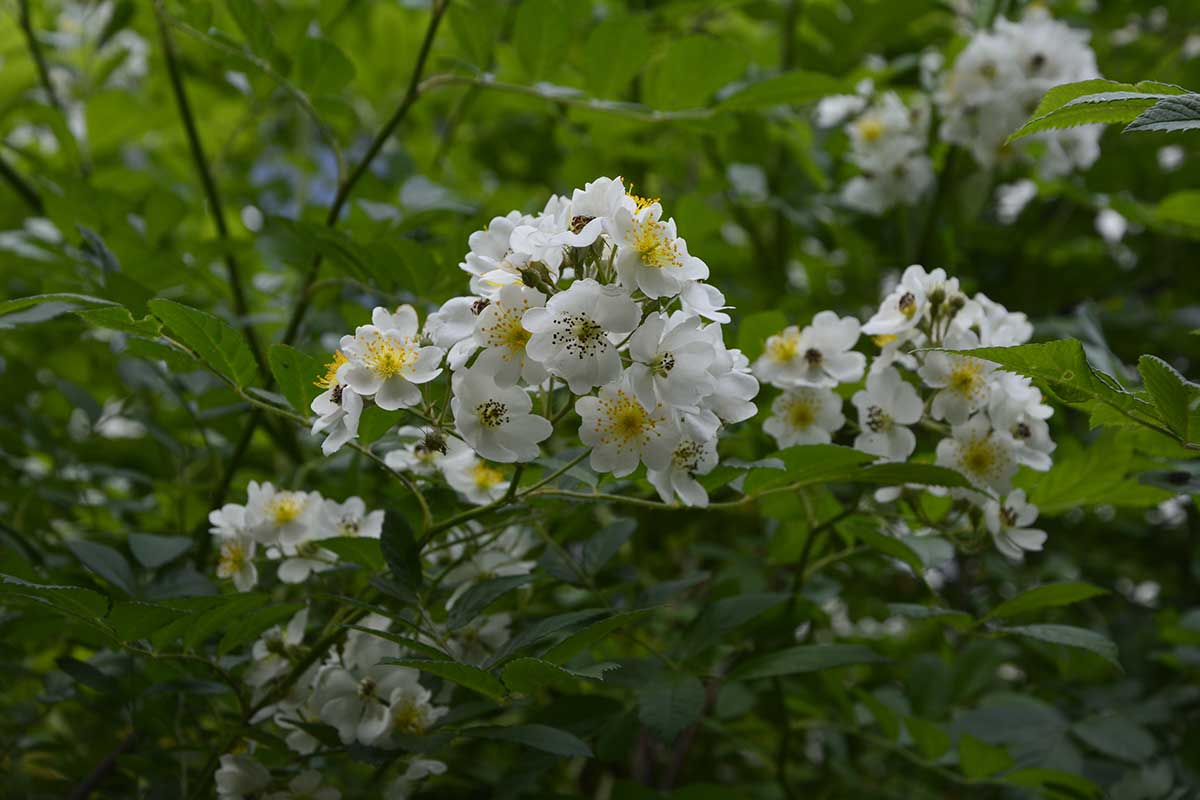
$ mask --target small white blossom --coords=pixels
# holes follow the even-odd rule
[[[987,528],[991,534],[998,550],[1007,557],[1015,561],[1022,561],[1025,552],[1041,551],[1047,536],[1044,531],[1029,527],[1036,522],[1038,515],[1037,507],[1028,503],[1023,489],[1017,489],[1008,494],[1003,503],[993,500],[988,501],[984,507],[984,516]]]
[[[509,488],[509,482],[502,471],[478,458],[471,449],[464,447],[463,451],[453,457],[442,458],[438,464],[448,484],[457,491],[469,502],[476,505],[485,505],[503,497]]]
[[[252,647],[251,654],[254,660],[244,676],[246,683],[253,687],[260,687],[282,675],[290,668],[295,649],[302,643],[307,624],[308,610],[305,608],[296,613],[285,627],[275,626],[264,632]]]
[[[451,405],[457,429],[464,439],[480,456],[499,463],[526,462],[535,459],[539,453],[538,443],[548,438],[554,432],[550,422],[543,417],[531,414],[532,400],[526,390],[515,386],[501,388],[486,366],[480,364],[456,373],[453,380],[453,394]]]
[[[221,756],[220,765],[214,776],[218,799],[223,800],[241,800],[254,796],[269,785],[271,778],[269,770],[251,756],[238,754],[226,754]]]
[[[846,421],[842,411],[843,402],[841,397],[831,389],[806,386],[786,391],[774,400],[771,407],[772,415],[763,424],[764,431],[773,436],[780,448],[809,444],[826,444],[832,441],[832,434],[841,428]]]
[[[676,496],[683,505],[691,507],[706,507],[709,503],[707,492],[695,477],[708,474],[717,465],[718,459],[715,436],[699,442],[688,435],[679,439],[672,454],[670,463],[665,469],[651,469],[647,471],[647,479],[655,488],[663,502],[674,503]]]
[[[1016,455],[1019,462],[1035,470],[1046,471],[1052,466],[1051,454],[1057,446],[1051,438],[1047,421],[1053,413],[1053,409],[1042,401],[1042,395],[1029,378],[1006,372],[995,372],[992,379],[993,385],[988,411],[993,427],[1009,433],[1017,444]]]
[[[621,284],[630,292],[639,289],[650,299],[677,296],[688,282],[707,279],[710,270],[702,260],[689,254],[686,241],[678,236],[674,220],[661,221],[662,207],[658,202],[652,202],[634,212],[622,207],[615,216],[615,239],[617,243],[616,268]]]
[[[939,390],[935,395],[930,410],[935,419],[943,419],[955,425],[965,422],[970,415],[985,406],[990,396],[991,388],[990,375],[996,369],[995,364],[972,356],[938,351],[926,353],[918,373],[926,385]]]
[[[337,729],[341,741],[346,744],[356,742],[371,745],[387,733],[391,722],[387,702],[394,690],[410,684],[416,677],[416,671],[405,667],[378,665],[358,674],[336,666],[322,673],[316,690],[321,720]]]
[[[952,428],[951,437],[942,440],[937,447],[937,464],[958,471],[977,487],[1003,493],[1011,489],[1011,479],[1019,467],[1015,452],[1015,442],[1007,432],[993,431],[986,414],[976,414],[967,421]]]
[[[380,307],[373,311],[372,324],[359,326],[353,334],[342,337],[340,349],[348,361],[338,369],[337,379],[359,395],[372,396],[379,408],[390,410],[413,406],[420,402],[421,398],[417,385],[433,380],[441,371],[440,364],[445,350],[435,346],[420,346],[417,313],[411,306],[403,305],[393,314]]]
[[[262,544],[297,544],[308,539],[323,509],[321,496],[315,493],[281,490],[277,490],[270,482],[258,483],[252,480],[247,487],[246,522],[247,530],[252,537]]]
[[[701,329],[699,318],[677,312],[669,316],[659,313],[651,314],[630,338],[629,353],[634,362],[629,368],[630,379],[640,401],[648,407],[660,404],[679,409],[696,407],[703,397],[712,393],[716,383],[708,370],[715,356],[710,336]]]
[[[401,445],[385,454],[385,464],[393,470],[410,472],[417,475],[428,476],[437,473],[442,462],[471,452],[468,446],[458,437],[444,435],[438,431],[426,430],[412,426],[401,426],[396,433]]]
[[[678,437],[675,427],[666,410],[661,405],[647,406],[639,401],[629,376],[626,372],[619,382],[601,387],[597,396],[580,397],[574,407],[581,418],[580,437],[585,444],[591,447],[590,464],[596,472],[611,472],[616,477],[622,477],[634,471],[641,460],[650,469],[665,469],[670,462]]]
[[[531,309],[545,307],[545,297],[537,290],[518,285],[510,285],[502,288],[480,311],[473,332],[475,345],[484,349],[478,359],[494,373],[496,382],[502,386],[513,386],[520,378],[530,385],[540,385],[548,376],[545,367],[535,359],[528,356],[526,348],[532,334],[523,325],[524,314]]]
[[[865,390],[859,390],[851,400],[857,410],[861,432],[855,439],[854,448],[890,461],[904,461],[912,454],[916,444],[915,436],[907,426],[919,422],[923,413],[923,404],[914,387],[903,379],[894,366],[868,375]]]
[[[822,311],[815,315],[811,324],[802,330],[794,325],[767,339],[764,354],[754,363],[754,371],[759,379],[780,388],[793,388],[803,386],[834,387],[841,383],[852,383],[862,378],[866,364],[866,356],[852,350],[859,337],[861,324],[852,317],[839,318],[833,311]]]

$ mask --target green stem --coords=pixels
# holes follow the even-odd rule
[[[42,216],[45,212],[44,205],[40,196],[30,183],[21,176],[4,158],[0,155],[0,175],[24,201],[37,216]]]

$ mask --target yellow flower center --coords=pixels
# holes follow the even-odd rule
[[[767,345],[767,352],[771,360],[781,363],[790,363],[799,353],[799,336],[789,333],[783,333],[770,338]]]
[[[393,728],[397,733],[415,735],[423,735],[425,731],[425,719],[421,709],[416,703],[401,701],[392,708]]]
[[[276,497],[268,504],[268,513],[276,526],[281,526],[291,522],[298,518],[305,508],[305,501],[299,497],[289,494]]]
[[[241,542],[234,540],[228,540],[221,545],[218,572],[220,577],[229,577],[240,571],[248,561],[248,554],[246,548]]]
[[[325,365],[326,372],[323,377],[319,378],[313,382],[315,386],[327,389],[337,385],[337,372],[341,365],[347,362],[346,356],[339,350],[333,352],[330,362]]]
[[[681,267],[682,262],[678,246],[669,234],[666,226],[649,218],[642,221],[635,221],[632,235],[634,247],[639,254],[642,264],[647,267],[658,269],[670,266]]]
[[[617,444],[620,449],[642,443],[652,437],[662,436],[658,428],[659,420],[644,408],[637,399],[623,390],[618,390],[615,398],[600,399],[601,414],[596,423],[596,431],[601,434],[601,444]]]
[[[960,461],[968,472],[977,475],[987,475],[998,465],[998,454],[992,445],[989,436],[972,440],[963,446],[960,455]]]
[[[810,427],[816,420],[816,411],[812,397],[802,396],[794,400],[787,409],[787,418],[790,425],[799,430],[804,430]]]
[[[392,334],[375,334],[365,344],[366,351],[363,359],[366,366],[381,378],[385,380],[404,373],[414,364],[418,356],[417,344],[413,337],[403,337]]]
[[[877,347],[882,348],[897,340],[898,336],[894,334],[881,334],[872,338],[874,343]]]
[[[865,142],[875,142],[881,138],[885,132],[885,127],[883,123],[878,117],[868,116],[860,119],[855,123],[855,127],[858,134]]]
[[[502,347],[510,350],[509,357],[523,350],[531,337],[531,333],[524,328],[521,321],[524,313],[529,307],[529,302],[523,300],[520,307],[512,308],[498,304],[493,304],[497,311],[497,316],[490,324],[482,328],[482,332],[486,347]]]
[[[476,487],[480,489],[489,489],[497,485],[502,481],[504,476],[499,470],[481,462],[472,467],[472,478]]]
[[[968,398],[975,398],[982,392],[986,384],[983,363],[975,359],[961,359],[952,369],[947,381],[947,388],[956,393]]]

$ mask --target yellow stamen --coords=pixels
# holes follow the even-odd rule
[[[617,444],[618,449],[642,445],[652,437],[658,437],[663,434],[657,429],[660,420],[650,412],[633,396],[619,389],[613,399],[600,398],[601,413],[595,425],[596,432],[601,434],[600,440],[602,444]]]
[[[346,356],[339,350],[333,352],[330,362],[325,365],[326,372],[323,377],[317,379],[312,383],[316,386],[327,389],[331,388],[337,384],[337,373],[342,364],[347,362]]]
[[[856,133],[866,142],[874,142],[881,138],[885,132],[885,127],[883,123],[878,117],[867,116],[859,119],[855,124]]]
[[[363,359],[367,367],[384,380],[403,374],[416,362],[418,355],[417,344],[413,337],[404,337],[393,334],[376,334],[365,342],[366,352]]]
[[[499,470],[480,462],[473,467],[472,472],[472,476],[475,486],[480,489],[489,489],[497,485],[502,481],[504,476]]]

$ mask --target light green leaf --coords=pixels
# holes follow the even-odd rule
[[[157,298],[148,302],[150,309],[166,326],[178,341],[188,348],[194,355],[216,373],[237,386],[244,387],[253,385],[256,375],[256,367],[253,356],[241,334],[223,320],[213,315],[167,299]]]
[[[0,301],[0,317],[42,304],[54,302],[68,304],[76,308],[101,307],[111,306],[119,307],[117,303],[106,299],[87,295],[71,293],[53,293],[9,299],[11,300]]]
[[[738,348],[752,361],[763,353],[766,340],[771,336],[779,333],[788,326],[788,319],[782,312],[775,310],[748,314],[739,321],[737,337]]]
[[[730,42],[706,35],[698,34],[675,39],[668,46],[663,56],[649,66],[643,85],[645,101],[651,108],[669,110],[693,108],[706,106],[717,91],[742,75],[745,65],[744,55]]]
[[[603,99],[621,99],[629,83],[642,69],[652,49],[651,37],[646,23],[642,15],[611,14],[593,29],[584,45],[581,67],[586,79],[588,88],[595,97]]]
[[[354,65],[333,42],[323,38],[305,37],[300,45],[297,57],[297,70],[296,79],[300,85],[314,95],[337,93],[355,78],[356,71]]]
[[[812,103],[824,97],[845,92],[847,87],[844,81],[826,74],[801,70],[793,70],[745,85],[722,100],[719,105],[719,109],[729,111],[759,109],[779,105]]]
[[[969,779],[976,780],[989,777],[1013,765],[1013,759],[1004,748],[989,744],[969,734],[964,733],[960,737],[958,743],[959,760],[963,772]]]
[[[799,645],[752,659],[734,669],[729,675],[729,680],[748,680],[769,677],[808,673],[847,666],[882,663],[887,660],[868,647],[857,644],[822,644],[818,645]]]
[[[476,726],[462,729],[458,732],[463,736],[516,743],[561,757],[575,757],[592,758],[592,751],[587,744],[572,734],[563,730],[540,724],[525,724],[509,726]]]
[[[529,79],[535,81],[546,79],[570,46],[571,31],[562,21],[566,11],[562,0],[527,0],[518,5],[513,33],[513,42],[519,59]]]
[[[7,596],[19,596],[52,608],[62,613],[95,625],[101,628],[107,627],[100,620],[109,612],[109,599],[98,592],[82,587],[66,585],[55,585],[34,583],[9,574],[0,574],[0,594]]]
[[[502,701],[506,694],[504,685],[492,674],[480,668],[450,661],[434,659],[421,659],[410,658],[390,660],[387,663],[410,667],[442,678],[471,690],[498,702]]]
[[[1160,99],[1186,91],[1174,86],[1153,82],[1142,82],[1138,84],[1128,84],[1099,79],[1093,79],[1054,87],[1047,92],[1029,120],[1008,138],[1009,142],[1043,131],[1093,123],[1129,122]]]
[[[340,559],[354,563],[373,571],[381,570],[385,564],[380,544],[380,540],[361,536],[345,536],[320,540],[320,546],[337,554]]]
[[[873,461],[875,457],[849,447],[829,444],[795,446],[772,454],[771,458],[780,459],[785,469],[757,469],[750,472],[743,486],[746,494],[753,494],[769,488],[793,484],[798,488],[805,485],[851,479],[863,464]]]
[[[281,344],[271,345],[268,356],[271,370],[280,390],[294,410],[307,417],[311,412],[310,408],[312,401],[323,391],[313,383],[323,375],[324,369],[318,360],[292,347]]]
[[[74,312],[83,320],[97,327],[112,329],[140,336],[155,337],[161,333],[161,323],[150,314],[141,319],[135,319],[128,308],[117,306],[103,306],[96,308]]]
[[[601,679],[603,668],[600,675],[593,675],[567,669],[543,659],[525,657],[515,659],[507,663],[501,673],[501,679],[511,692],[533,694],[544,688],[551,688],[567,693],[577,692],[582,681],[591,681]],[[615,668],[615,665],[599,665],[602,667]]]
[[[923,756],[928,760],[933,760],[939,758],[950,748],[951,739],[948,733],[938,724],[912,716],[905,716],[904,725]]]
[[[1107,590],[1082,582],[1061,582],[1043,585],[1026,591],[998,605],[984,616],[981,620],[1003,619],[1044,608],[1068,605],[1097,596],[1107,594]]]
[[[128,538],[131,551],[139,563],[148,568],[155,568],[165,565],[189,550],[192,544],[192,539],[184,536],[165,536],[141,533],[131,533]]]

